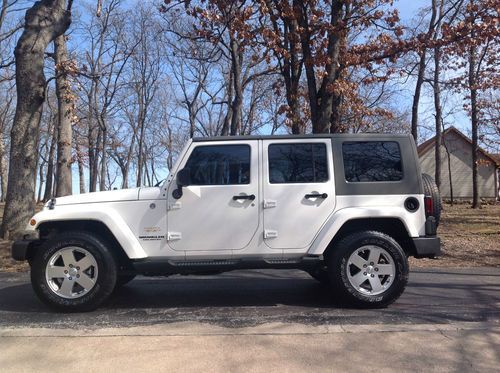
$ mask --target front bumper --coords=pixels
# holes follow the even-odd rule
[[[14,241],[11,250],[11,254],[13,259],[19,261],[24,261],[29,259],[30,249],[34,246],[39,242],[38,232],[37,231],[24,235],[23,239]]]
[[[412,238],[415,249],[415,257],[420,258],[426,258],[433,257],[441,255],[441,242],[439,237],[435,236],[425,236],[423,237]]]

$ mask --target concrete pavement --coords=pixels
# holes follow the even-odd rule
[[[325,371],[463,371],[497,371],[500,364],[500,270],[486,269],[417,270],[412,272],[408,289],[398,302],[384,310],[358,310],[342,308],[327,296],[326,289],[303,273],[296,271],[238,271],[219,276],[199,277],[174,277],[160,280],[140,279],[117,292],[106,306],[92,313],[67,315],[51,313],[34,298],[25,275],[0,274],[0,372],[41,371],[162,371]]]

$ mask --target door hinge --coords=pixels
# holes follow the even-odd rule
[[[167,237],[167,241],[171,241],[178,240],[182,239],[182,233],[180,232],[168,232]]]
[[[275,200],[269,200],[265,199],[264,202],[264,209],[273,208],[277,206],[277,201]]]
[[[264,238],[266,239],[273,238],[277,238],[278,236],[278,231],[274,230],[270,230],[266,229],[264,231]]]

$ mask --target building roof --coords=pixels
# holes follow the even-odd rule
[[[418,155],[421,156],[428,151],[434,147],[435,141],[435,136],[420,144],[417,148]],[[472,142],[470,138],[454,127],[453,126],[448,128],[444,131],[442,135],[445,136],[450,133],[455,133],[461,138],[472,146]],[[480,147],[479,148],[479,152],[485,157],[490,160],[498,167],[500,167],[500,154],[496,155],[490,154]]]

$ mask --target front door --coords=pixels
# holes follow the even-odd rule
[[[171,195],[177,187],[174,179],[168,190],[168,211],[167,215],[168,233],[168,244],[172,249],[182,251],[206,251],[239,250],[247,246],[257,231],[259,224],[258,194],[259,190],[259,168],[258,141],[193,142],[185,158],[179,167],[189,169],[190,185],[182,188],[182,196],[177,200]]]
[[[263,194],[264,202],[264,240],[267,246],[273,249],[304,249],[310,245],[323,224],[334,210],[335,204],[335,196],[333,170],[332,148],[331,139],[313,139],[281,140],[277,141],[265,140],[263,144],[264,162],[264,190]]]

